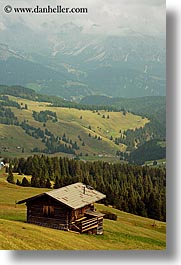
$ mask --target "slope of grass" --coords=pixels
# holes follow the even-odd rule
[[[1,156],[5,157],[10,155],[11,156],[25,156],[22,152],[22,148],[23,148],[26,155],[31,155],[31,149],[36,146],[39,146],[39,148],[45,148],[44,144],[39,140],[32,137],[25,133],[23,129],[21,127],[17,126],[10,125],[0,124],[0,134],[1,152]]]
[[[133,129],[143,127],[150,121],[146,118],[143,118],[139,116],[128,113],[124,116],[122,112],[109,112],[102,110],[98,112],[87,110],[80,110],[71,108],[55,107],[50,107],[50,104],[46,102],[38,102],[20,98],[12,97],[9,98],[19,103],[22,107],[27,105],[29,109],[19,109],[12,107],[11,108],[20,123],[25,120],[31,126],[45,130],[44,126],[56,136],[62,137],[65,132],[67,138],[71,139],[74,143],[76,141],[80,149],[76,151],[78,154],[83,153],[84,155],[88,153],[90,156],[94,155],[98,156],[98,154],[115,156],[116,151],[125,151],[126,146],[122,144],[116,145],[113,140],[110,140],[110,136],[114,138],[120,137],[120,129],[122,132],[128,129]],[[40,150],[45,148],[41,138],[36,139],[26,134],[22,128],[16,126],[0,125],[1,131],[0,135],[3,146],[10,148],[5,151],[2,149],[2,156],[19,156],[21,151],[23,150],[26,156],[30,154],[33,147],[38,147]],[[39,112],[44,111],[47,109],[57,113],[58,122],[47,121],[45,126],[42,122],[34,120],[32,116],[33,111]],[[17,146],[21,146],[21,150],[17,150]]]
[[[140,228],[134,228],[130,229],[129,225],[121,227],[118,221],[114,225],[114,221],[106,220],[104,222],[104,234],[99,236],[82,234],[81,235],[42,227],[21,222],[16,221],[12,221],[0,219],[0,249],[25,250],[122,250],[145,249],[154,249],[161,250],[165,249],[165,237],[160,232],[154,231],[150,229]]]
[[[98,211],[110,211],[118,215],[117,221],[108,220],[104,220],[104,234],[99,236],[82,234],[78,234],[46,228],[26,223],[26,209],[25,205],[15,205],[15,201],[36,195],[47,190],[48,189],[44,189],[21,187],[6,182],[6,175],[2,169],[0,175],[0,187],[1,191],[0,196],[0,249],[27,250],[109,250],[131,250],[135,249],[152,250],[165,250],[166,246],[166,224],[162,222],[156,221],[150,219],[137,216],[120,211],[116,209],[99,204],[95,204]]]

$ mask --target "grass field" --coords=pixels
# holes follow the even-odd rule
[[[39,146],[40,148],[44,148],[44,144],[40,141],[26,134],[21,127],[15,126],[10,125],[0,124],[0,140],[1,146],[5,147],[7,149],[2,149],[1,154],[3,156],[24,156],[24,154],[22,154],[22,146],[26,152],[26,155],[31,155],[31,149],[36,146]]]
[[[143,118],[139,116],[128,113],[124,116],[122,112],[109,112],[102,110],[98,112],[87,110],[81,110],[69,108],[55,107],[50,107],[48,103],[32,101],[20,98],[10,97],[10,99],[18,102],[21,106],[25,106],[26,103],[29,109],[23,109],[11,108],[19,122],[28,121],[28,124],[40,129],[45,130],[42,123],[34,120],[32,116],[32,112],[35,111],[39,112],[48,109],[57,114],[58,122],[46,121],[46,128],[54,134],[55,136],[62,137],[64,133],[70,139],[74,142],[76,141],[80,149],[76,152],[79,153],[87,154],[90,156],[96,156],[99,158],[100,154],[107,157],[109,155],[115,158],[116,151],[125,151],[126,146],[122,144],[116,145],[113,140],[110,140],[110,136],[114,138],[120,137],[120,133],[129,129],[133,129],[143,127],[150,121],[146,118]],[[37,147],[44,150],[45,146],[40,139],[36,139],[28,135],[19,127],[0,124],[0,140],[2,144],[0,145],[6,148],[1,150],[1,154],[4,156],[20,156],[23,148],[24,155],[26,156],[30,154],[33,147]],[[101,141],[97,139],[101,137]]]
[[[36,195],[47,190],[48,189],[42,189],[16,186],[16,185],[7,183],[6,179],[6,175],[2,169],[0,173],[0,249],[25,250],[107,250],[166,250],[166,224],[163,222],[156,221],[126,213],[100,204],[96,204],[97,210],[107,210],[117,214],[118,218],[117,221],[108,220],[104,220],[104,234],[95,236],[96,235],[77,234],[38,226],[26,223],[26,209],[25,205],[16,205],[15,202],[22,199]]]

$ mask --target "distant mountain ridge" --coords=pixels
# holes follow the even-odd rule
[[[8,38],[8,30],[0,32],[1,41],[0,50],[0,66],[2,70],[1,79],[1,83],[12,85],[16,84],[28,87],[45,94],[60,96],[69,100],[79,100],[88,95],[103,95],[117,97],[165,96],[165,37],[152,37],[130,32],[121,36],[99,36],[92,34],[88,34],[83,28],[78,26],[71,22],[63,24],[59,29],[54,29],[46,24],[37,38],[37,32],[31,31],[31,39],[27,40],[26,36],[29,29],[25,26],[21,28],[19,23],[11,31],[11,38]],[[47,29],[50,35],[41,38]],[[18,36],[17,32],[21,33]]]

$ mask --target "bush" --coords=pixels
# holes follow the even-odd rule
[[[117,215],[111,212],[107,211],[102,211],[100,212],[104,214],[104,218],[106,219],[115,220],[116,221],[117,219]]]
[[[15,184],[13,175],[8,175],[7,180],[9,183],[14,184]]]
[[[25,176],[22,181],[22,184],[20,184],[24,187],[26,187],[30,186],[30,184],[26,178]]]
[[[21,183],[19,179],[17,179],[16,184],[16,185],[21,186]]]

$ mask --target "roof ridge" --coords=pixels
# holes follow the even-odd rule
[[[27,201],[35,199],[44,195],[47,195],[65,205],[73,209],[78,209],[83,207],[86,205],[88,205],[105,198],[107,196],[102,193],[96,190],[90,186],[92,188],[87,187],[84,183],[78,182],[63,187],[46,192],[40,194],[24,200],[18,202],[18,204],[20,204]]]
[[[66,186],[65,186],[55,189],[51,190],[47,192],[44,193],[48,194],[51,193],[55,191],[58,191],[65,188],[69,188],[69,187],[74,185],[74,186],[79,184],[87,186],[81,182],[77,182]]]

